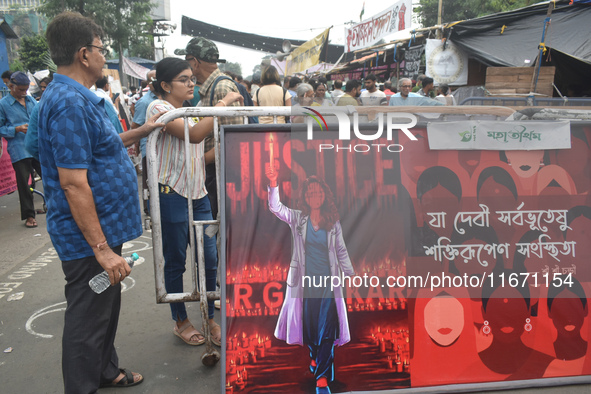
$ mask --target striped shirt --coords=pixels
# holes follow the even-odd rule
[[[169,186],[177,193],[188,199],[188,187],[186,177],[186,173],[187,169],[186,165],[184,141],[171,135],[171,134],[164,132],[158,136],[156,151],[159,158],[158,173],[158,183]],[[205,175],[204,142],[197,144],[190,144],[191,159],[189,172],[190,178],[190,189],[192,199],[200,199],[207,195],[205,184]],[[155,100],[149,106],[147,110],[147,118],[163,111],[175,110],[174,106],[168,102],[163,100]],[[188,118],[189,127],[193,127],[196,123],[196,118]]]
[[[225,74],[218,69],[216,69],[204,82],[201,86],[199,92],[201,97],[200,106],[209,108],[213,93],[212,105],[214,106],[230,92],[239,92],[234,81],[226,79],[221,79],[215,87],[215,92],[212,92],[211,88],[216,79]],[[233,117],[227,116],[218,118],[220,127],[221,129],[221,125],[233,125],[244,124],[244,119],[240,116],[235,116]],[[214,146],[213,131],[205,138],[205,152],[211,150]],[[240,106],[240,102],[234,102],[229,106]]]

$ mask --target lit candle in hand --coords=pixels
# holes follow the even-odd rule
[[[269,148],[270,162],[269,160],[270,165],[270,169],[273,173],[275,171],[274,164],[274,144],[273,135],[271,132],[269,139]]]

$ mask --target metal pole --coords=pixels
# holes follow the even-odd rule
[[[548,7],[546,18],[544,21],[544,23],[541,42],[539,46],[539,54],[536,62],[534,74],[532,78],[532,82],[530,86],[530,93],[536,93],[537,88],[537,84],[541,66],[542,57],[544,52],[545,46],[544,44],[546,31],[551,21],[551,16],[554,3],[550,0]]]

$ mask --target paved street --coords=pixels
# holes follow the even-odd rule
[[[0,352],[0,380],[2,393],[63,393],[61,373],[61,344],[65,304],[63,275],[57,254],[53,251],[45,225],[45,215],[38,215],[39,228],[27,229],[21,220],[17,192],[0,198]],[[155,303],[154,274],[150,232],[145,232],[142,237],[124,246],[126,255],[137,252],[141,258],[134,268],[130,278],[124,280],[125,288],[122,297],[122,308],[116,345],[120,359],[120,366],[143,373],[145,380],[141,385],[125,389],[125,393],[193,393],[216,394],[221,392],[220,363],[211,368],[203,366],[200,358],[206,346],[192,347],[186,345],[172,334],[173,323],[168,305]],[[200,327],[201,322],[198,304],[190,303],[188,307],[189,316],[196,327]],[[42,203],[39,196],[35,196],[36,207],[41,208]],[[115,389],[102,389],[101,393],[121,392]]]
[[[64,281],[59,259],[53,249],[45,228],[45,215],[38,215],[39,228],[27,229],[21,221],[17,194],[0,197],[0,360],[1,393],[63,393],[61,373],[61,341],[65,303],[63,292]],[[122,302],[122,309],[116,343],[122,366],[143,373],[146,380],[141,385],[126,389],[125,394],[144,393],[184,393],[221,394],[221,362],[212,368],[203,366],[200,359],[205,347],[188,347],[171,333],[173,325],[167,305],[159,305],[155,303],[154,275],[150,233],[146,231],[141,238],[125,245],[124,254],[138,253],[141,257],[134,268],[130,278],[126,279]],[[520,389],[508,393],[548,394],[553,393],[578,394],[591,392],[591,385]],[[198,304],[188,304],[189,315],[197,328],[201,325]],[[449,386],[448,390],[423,388],[419,392],[463,392],[465,387]],[[99,393],[114,393],[122,391],[114,389],[102,389]],[[36,207],[41,208],[41,199],[35,195]],[[266,370],[260,369],[254,372],[264,377]],[[255,386],[250,392],[258,392]]]

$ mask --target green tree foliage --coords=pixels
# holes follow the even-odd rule
[[[537,3],[541,0],[448,0],[443,0],[442,19],[442,23],[447,23],[470,19],[500,12],[509,11]],[[420,0],[420,5],[414,9],[419,15],[421,22],[424,27],[435,26],[437,23],[439,0]]]
[[[18,71],[26,71],[26,70],[22,62],[17,58],[11,62],[9,66],[9,70],[13,72]]]
[[[25,69],[33,72],[45,69],[47,68],[44,58],[48,52],[48,46],[44,35],[39,34],[22,38],[21,42],[21,46],[18,52],[21,61]]]
[[[19,61],[17,61],[19,57],[19,48],[21,47],[23,38],[33,36],[40,32],[45,22],[43,17],[39,17],[37,13],[33,10],[26,9],[17,5],[12,5],[9,10],[3,13],[0,13],[0,18],[5,20],[10,26],[19,38],[6,40],[8,59],[9,63],[15,62],[15,67],[26,67]]]
[[[149,13],[153,5],[149,0],[94,0],[90,1],[76,0],[45,0],[40,10],[50,18],[66,10],[75,11],[91,18],[104,29],[107,40],[115,52],[121,54],[127,51],[128,56],[137,56],[153,58],[153,54],[151,42],[152,38],[150,34],[152,23]]]
[[[228,63],[223,64],[225,63],[219,64],[219,66],[220,70],[225,71],[229,71],[234,73],[238,75],[242,75],[241,64],[236,62],[226,62]]]

